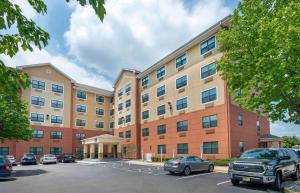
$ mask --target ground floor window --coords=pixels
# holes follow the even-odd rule
[[[188,144],[186,143],[182,143],[184,144],[177,144],[177,154],[188,154]]]
[[[75,149],[76,157],[79,159],[83,159],[83,148],[79,147],[78,147],[76,148]]]
[[[206,154],[218,154],[218,142],[216,141],[212,141],[214,142],[204,142],[203,145],[203,153]]]
[[[9,147],[0,147],[0,155],[8,155],[9,153]]]
[[[62,153],[62,148],[60,147],[50,147],[50,154],[57,155],[61,155]]]
[[[34,154],[35,155],[43,155],[43,148],[41,147],[30,147],[29,152],[30,153]]]
[[[166,154],[166,145],[164,144],[160,145],[159,146],[158,144],[157,149],[158,154]]]

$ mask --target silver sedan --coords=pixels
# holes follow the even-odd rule
[[[47,155],[43,155],[40,159],[40,162],[41,164],[54,163],[56,164],[57,163],[57,159],[56,156],[55,156],[51,154],[45,154]]]

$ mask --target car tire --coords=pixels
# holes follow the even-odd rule
[[[176,172],[170,171],[168,172],[172,175],[176,174],[174,173]]]
[[[208,172],[213,172],[214,170],[214,166],[213,165],[209,165],[208,170]]]
[[[238,186],[240,183],[240,181],[235,179],[231,179],[231,182],[233,186]]]
[[[294,174],[290,177],[292,177],[292,180],[296,181],[300,178],[300,174],[299,167],[297,167],[296,170],[295,174]]]
[[[64,160],[62,158],[61,163],[64,163]]]
[[[272,189],[276,191],[280,191],[282,187],[282,178],[280,173],[278,171],[276,174],[275,180],[272,186]]]
[[[189,168],[188,166],[184,168],[183,173],[186,177],[187,176],[191,174],[191,171],[190,166]]]

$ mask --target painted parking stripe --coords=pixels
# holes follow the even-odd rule
[[[163,172],[154,174],[152,175],[165,175],[169,173],[167,172]]]
[[[227,181],[222,181],[224,182],[217,183],[217,186],[228,183],[231,181],[229,180]]]
[[[212,174],[214,174],[214,172],[210,172],[212,173],[204,173],[196,175],[192,175],[178,178],[175,180],[181,180],[195,177],[207,175]]]

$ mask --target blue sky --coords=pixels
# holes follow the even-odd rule
[[[121,68],[127,67],[142,70],[148,67],[204,30],[233,11],[237,4],[238,0],[126,0],[107,0],[106,4],[107,14],[102,24],[89,6],[81,7],[75,2],[68,3],[64,0],[45,0],[48,10],[46,16],[36,14],[24,0],[12,0],[22,6],[25,15],[33,19],[40,26],[44,29],[49,32],[51,38],[48,46],[42,50],[35,49],[34,53],[28,52],[20,52],[13,58],[9,58],[5,56],[0,57],[6,64],[12,66],[33,64],[31,63],[51,62],[70,76],[79,82],[111,90],[113,82]],[[278,135],[298,135],[300,138],[300,127],[292,124],[284,124],[280,122],[271,123],[272,133]]]

